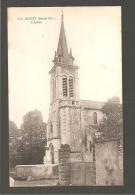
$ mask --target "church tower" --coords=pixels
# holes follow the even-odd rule
[[[59,37],[57,50],[54,55],[53,66],[49,72],[50,76],[50,104],[49,117],[47,127],[47,146],[48,150],[46,152],[47,161],[51,163],[59,163],[58,156],[58,152],[60,148],[61,144],[69,144],[72,151],[80,151],[82,142],[81,139],[81,114],[79,94],[79,84],[78,71],[79,67],[74,64],[74,58],[72,54],[72,50],[68,50],[67,42],[65,33],[63,12],[62,11],[61,20],[61,24]]]

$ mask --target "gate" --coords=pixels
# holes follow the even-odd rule
[[[92,186],[96,185],[96,178],[95,163],[93,162],[83,162],[79,154],[77,153],[71,155],[70,152],[71,152],[70,149],[69,145],[65,144],[66,145],[61,145],[61,147],[59,151],[59,185],[66,186],[70,185],[75,186]],[[75,154],[75,158],[74,156]],[[75,160],[76,158],[76,162]]]
[[[73,162],[71,163],[70,164],[70,171],[71,169],[70,176],[71,174],[70,181],[72,186],[92,186],[96,185],[96,178],[94,164],[93,162]]]

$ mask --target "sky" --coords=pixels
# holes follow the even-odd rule
[[[18,127],[22,124],[24,115],[29,111],[37,109],[41,111],[43,116],[43,120],[47,122],[49,113],[50,95],[50,77],[48,73],[53,65],[54,54],[57,49],[60,28],[62,7],[38,7],[12,8],[8,8],[8,60],[9,82],[9,120],[14,121]],[[72,53],[75,59],[75,64],[79,66],[79,82],[80,98],[86,100],[105,101],[114,96],[118,96],[122,102],[122,76],[121,25],[121,6],[100,7],[96,6],[96,7],[63,7],[64,19],[64,23],[68,47],[68,48],[72,48]]]

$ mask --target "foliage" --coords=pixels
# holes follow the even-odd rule
[[[44,155],[46,142],[46,125],[43,121],[42,115],[40,111],[36,110],[26,113],[25,116],[23,118],[23,123],[21,126],[21,127],[23,130],[23,137],[22,137],[19,149],[21,153],[22,159],[22,164],[33,164],[42,163]]]
[[[32,130],[33,131],[40,129],[40,126],[42,126],[43,120],[41,112],[37,110],[33,110],[35,111],[31,111],[25,114],[23,118],[23,125],[22,123],[21,128],[27,130],[27,132]]]
[[[9,134],[11,135],[15,133],[17,129],[17,126],[14,121],[9,121]]]
[[[17,159],[17,151],[18,141],[17,139],[18,129],[15,123],[16,122],[10,121],[9,122],[9,164],[10,168],[14,167],[16,165]]]
[[[43,121],[42,115],[40,111],[36,110],[32,111],[31,111],[25,114],[23,118],[23,122],[21,126],[21,129],[18,129],[15,123],[11,121],[9,123],[9,155],[10,167],[13,167],[18,164],[39,164],[43,162],[44,152],[45,152],[46,138],[46,125]]]
[[[122,136],[122,106],[118,97],[114,97],[110,99],[105,103],[102,109],[102,111],[104,115],[103,120],[101,122],[99,126],[99,130],[101,134],[101,139],[120,139]]]

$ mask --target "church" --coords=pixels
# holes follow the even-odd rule
[[[78,74],[79,66],[75,65],[74,62],[75,59],[72,54],[72,51],[68,49],[65,32],[64,21],[64,17],[62,12],[61,19],[61,24],[59,37],[57,51],[55,51],[53,62],[53,66],[49,72],[50,76],[50,102],[49,117],[47,125],[47,144],[45,157],[46,159],[46,163],[56,164],[59,163],[59,150],[62,144],[69,144],[71,151],[76,161],[78,157],[86,161],[93,162],[93,151],[92,147],[93,141],[93,135],[98,127],[98,125],[102,118],[103,114],[101,110],[104,104],[103,102],[94,101],[88,100],[84,100],[80,99],[79,92],[79,79]]]

